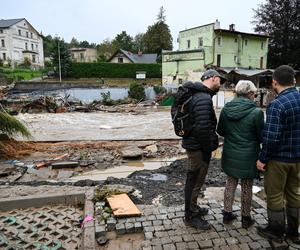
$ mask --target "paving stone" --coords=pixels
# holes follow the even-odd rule
[[[177,218],[176,217],[176,216],[174,212],[172,212],[168,214],[168,218],[171,219]]]
[[[173,228],[171,224],[168,224],[163,226],[166,231],[172,230],[172,228]]]
[[[176,219],[172,219],[172,223],[177,224],[175,225],[185,226],[185,224],[182,218],[174,218]]]
[[[181,236],[177,236],[179,235],[175,236],[170,236],[171,241],[174,243],[178,243],[183,241]]]
[[[184,250],[188,249],[188,246],[186,242],[178,242],[180,243],[176,243],[176,249],[179,250]]]
[[[170,207],[167,209],[169,214],[171,213],[175,213],[175,208],[174,207]]]
[[[164,225],[171,224],[172,224],[172,221],[168,219],[164,219],[163,222]]]
[[[164,238],[160,238],[160,241],[162,245],[168,244],[172,243],[171,239],[168,237],[162,237]]]
[[[199,246],[197,242],[195,241],[191,241],[193,242],[187,242],[188,246],[188,249],[199,249]]]
[[[156,216],[154,215],[149,215],[151,216],[146,216],[146,221],[155,221],[156,220]]]
[[[105,234],[106,230],[106,225],[102,225],[96,224],[95,227],[95,233],[96,237],[99,237]]]
[[[257,241],[262,247],[264,249],[270,248],[271,246],[268,240],[264,239],[263,240],[259,240]]]
[[[143,227],[152,226],[152,221],[146,221],[142,222],[142,225]]]
[[[155,245],[157,246],[153,246],[152,249],[153,250],[163,250],[163,246],[161,245]]]
[[[165,244],[167,245],[163,245],[163,250],[176,250],[176,248],[174,244]]]
[[[198,241],[198,243],[200,247],[200,249],[204,249],[208,248],[213,247],[213,244],[211,240],[206,240],[202,241]]]
[[[138,222],[142,222],[146,221],[146,217],[143,216],[141,217],[136,218],[137,223]]]
[[[148,240],[152,240],[153,238],[153,233],[151,232],[145,232],[145,239]]]
[[[136,218],[132,217],[131,218],[127,218],[125,222],[126,223],[132,223],[136,222]]]
[[[136,233],[144,231],[143,230],[142,223],[140,222],[135,222],[134,225],[134,230]]]
[[[240,249],[245,250],[250,250],[250,249],[247,243],[241,243],[243,244],[239,244]]]
[[[237,244],[239,243],[238,239],[233,237],[230,237],[225,239],[228,245],[232,245]]]
[[[248,236],[241,236],[237,239],[239,239],[240,243],[247,243],[252,241],[250,237]]]
[[[167,220],[168,218],[167,214],[158,214],[160,215],[156,215],[156,219],[159,220]]]
[[[261,214],[266,212],[266,209],[262,208],[258,208],[260,209],[254,209],[254,210],[257,214]]]
[[[125,227],[126,233],[134,233],[134,224],[130,222],[126,223],[125,222]]]
[[[227,232],[223,231],[225,232],[220,232],[218,233],[221,238],[228,238],[232,236]],[[238,233],[238,235],[239,235],[239,234]]]
[[[202,217],[206,220],[213,220],[216,218],[212,215],[206,215]]]
[[[213,226],[217,232],[221,232],[225,230],[224,226],[221,224],[215,224],[217,225],[213,225]]]
[[[256,219],[257,224],[261,225],[265,225],[269,222],[265,219]]]
[[[185,213],[181,211],[179,211],[175,213],[175,216],[178,217],[184,217],[185,215]]]
[[[198,240],[191,235],[189,234],[184,234],[183,236],[182,234],[183,241],[187,242],[196,240]],[[200,234],[199,236],[201,237]]]
[[[153,226],[146,226],[148,227],[143,227],[143,231],[146,232],[154,232],[155,230]]]
[[[252,249],[261,249],[261,245],[257,242],[252,242],[248,243],[248,244],[251,250]]]
[[[177,235],[175,230],[171,230],[169,231],[168,232],[169,237],[170,236],[174,236]]]
[[[166,214],[167,213],[167,209],[165,208],[160,208],[159,210],[160,214]]]
[[[163,224],[162,220],[156,220],[152,221],[153,226],[159,226]]]
[[[112,231],[115,230],[116,224],[116,219],[114,218],[109,218],[107,221],[107,229],[108,231]]]
[[[122,235],[123,233],[124,235],[126,231],[125,230],[125,224],[121,223],[117,223],[119,224],[116,224],[116,228],[117,234]]]
[[[232,237],[236,237],[240,236],[240,233],[238,231],[234,230],[229,230],[229,232],[228,232]]]
[[[164,231],[157,231],[159,232],[155,232],[154,235],[155,237],[159,238],[168,237],[169,236],[168,232]]]
[[[214,246],[222,246],[226,245],[225,239],[213,239],[213,242]]]
[[[210,232],[210,234],[209,232],[206,239],[212,239],[219,238],[219,237],[218,233],[214,232]]]
[[[223,250],[231,250],[229,246],[221,246],[220,249]]]
[[[160,225],[162,226],[154,226],[154,230],[157,231],[164,231],[165,230],[164,226]]]
[[[255,241],[262,240],[264,239],[259,235],[256,233],[251,233],[250,232],[249,237],[253,240]]]

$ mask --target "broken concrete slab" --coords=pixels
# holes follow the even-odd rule
[[[75,168],[79,166],[79,162],[77,161],[65,161],[61,162],[56,162],[51,164],[53,170],[54,169],[69,168]]]
[[[145,150],[150,152],[153,153],[157,153],[158,149],[156,145],[154,144],[152,145],[148,145],[150,146],[145,147]]]
[[[126,159],[133,158],[138,158],[142,157],[143,153],[143,150],[142,150],[136,146],[129,146],[124,148],[122,148],[120,154],[121,152],[122,157]]]

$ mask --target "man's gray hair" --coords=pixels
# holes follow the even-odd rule
[[[257,89],[253,82],[248,80],[240,80],[237,84],[235,88],[235,91],[238,96],[246,96],[250,94],[250,93],[254,93],[257,92]]]

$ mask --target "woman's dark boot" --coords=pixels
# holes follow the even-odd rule
[[[242,216],[242,228],[247,229],[252,226],[255,222],[255,220],[250,217],[252,216]]]
[[[229,212],[223,211],[223,223],[226,224],[230,224],[233,220],[237,219],[237,215],[236,215],[231,212]]]

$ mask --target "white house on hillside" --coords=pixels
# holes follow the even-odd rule
[[[44,66],[43,40],[41,34],[24,18],[19,19],[0,19],[0,59],[7,65],[10,61],[12,66],[23,63],[26,56],[30,61],[32,66],[37,68]]]

